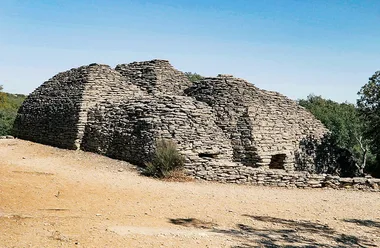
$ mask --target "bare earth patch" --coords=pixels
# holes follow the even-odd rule
[[[312,190],[290,189],[247,186],[200,182],[170,182],[151,179],[138,175],[135,167],[127,163],[80,151],[68,151],[19,140],[0,140],[0,247],[245,247],[380,247],[380,193],[320,189]]]

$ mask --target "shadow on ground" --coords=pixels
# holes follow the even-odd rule
[[[344,219],[343,221],[356,224],[361,226],[377,228],[380,228],[380,222],[369,220],[352,219]]]
[[[376,247],[378,246],[365,238],[339,233],[327,225],[303,220],[291,220],[266,216],[261,216],[243,215],[254,221],[269,223],[271,227],[265,228],[256,228],[252,226],[244,224],[237,224],[235,228],[231,229],[218,229],[216,224],[207,222],[207,225],[201,225],[201,228],[207,228],[214,232],[227,235],[237,240],[240,244],[231,248],[252,248],[256,247],[277,248],[281,247],[294,248],[330,247],[332,248],[355,247]],[[196,227],[201,223],[206,223],[193,218],[187,219],[168,219],[173,224],[189,227]],[[357,224],[378,227],[378,223],[373,221],[351,220],[343,220],[347,222],[352,222]]]
[[[203,229],[210,229],[216,227],[217,225],[211,222],[208,222],[204,221],[194,218],[179,218],[177,219],[169,219],[169,220],[172,224],[179,225],[187,227],[191,227]]]

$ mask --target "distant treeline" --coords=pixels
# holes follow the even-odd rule
[[[1,91],[2,87],[0,85],[0,136],[9,135],[13,134],[12,133],[13,124],[18,110],[27,96],[20,94],[15,94],[5,93]]]

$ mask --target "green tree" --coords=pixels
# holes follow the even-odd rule
[[[17,112],[9,109],[3,110],[5,109],[0,109],[0,136],[9,135],[11,135],[12,134],[13,124],[16,117]]]
[[[357,103],[360,116],[363,120],[365,124],[365,129],[364,136],[371,141],[370,146],[371,150],[376,157],[376,163],[373,167],[373,170],[376,176],[380,176],[380,71],[376,71],[369,79],[368,83],[364,85],[358,93],[359,97]]]
[[[204,77],[196,73],[189,72],[185,72],[185,74],[187,77],[191,82],[195,82],[200,80],[204,78]]]
[[[18,110],[25,98],[25,96],[20,94],[11,94],[3,92],[3,88],[0,84],[0,134],[1,136],[6,135],[10,135],[12,132],[13,124]]]
[[[3,91],[3,87],[4,86],[0,85],[0,108],[4,108],[6,103],[6,95]]]
[[[325,99],[320,96],[309,95],[306,100],[298,100],[299,104],[307,109],[328,128],[331,132],[329,139],[329,142],[341,148],[346,149],[352,154],[356,162],[358,174],[363,174],[364,170],[368,163],[368,159],[372,158],[368,147],[369,141],[364,135],[364,122],[360,117],[359,112],[355,105],[346,102],[344,103],[338,103],[331,100]]]

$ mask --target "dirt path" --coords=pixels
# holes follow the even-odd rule
[[[285,244],[291,247],[380,247],[380,193],[328,190],[308,190],[229,185],[215,183],[195,182],[184,183],[164,182],[139,176],[134,167],[126,163],[89,153],[62,150],[50,147],[19,140],[0,140],[0,247],[245,247],[280,247]]]

